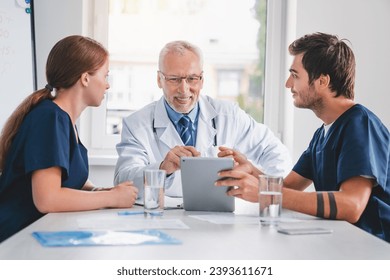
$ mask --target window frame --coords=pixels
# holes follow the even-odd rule
[[[266,42],[264,112],[264,123],[284,142],[288,141],[288,134],[285,138],[284,130],[292,120],[292,118],[287,118],[289,111],[285,112],[286,105],[286,91],[284,86],[284,82],[287,77],[288,58],[287,51],[288,34],[295,34],[295,24],[292,18],[296,4],[296,0],[289,1],[277,0],[267,0],[267,37]],[[115,146],[120,142],[120,135],[110,135],[106,134],[106,98],[100,106],[95,108],[87,108],[80,118],[79,126],[81,131],[80,136],[83,142],[89,150],[90,165],[115,165],[117,157]],[[86,0],[84,3],[84,15],[83,26],[84,34],[97,40],[107,47],[108,39],[108,1],[104,0]],[[101,125],[102,129],[93,129]]]

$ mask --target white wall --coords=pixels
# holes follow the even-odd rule
[[[51,49],[57,41],[69,35],[82,34],[83,27],[82,26],[82,11],[83,1],[77,0],[69,0],[65,1],[57,0],[34,0],[35,31],[37,64],[37,88],[43,88],[46,84],[45,69],[47,57]]]
[[[321,32],[336,34],[343,38],[347,38],[352,44],[352,48],[355,54],[357,66],[356,75],[355,100],[369,108],[378,115],[386,126],[390,129],[390,115],[388,109],[390,102],[390,95],[387,84],[388,74],[388,69],[390,62],[389,48],[390,44],[390,0],[329,0],[325,1],[317,0],[296,0],[296,38],[308,33]],[[293,108],[293,161],[297,160],[308,144],[315,130],[321,123],[311,111]],[[286,94],[291,94],[286,90]]]
[[[287,26],[294,33],[287,36],[288,43],[292,40],[305,34],[319,31],[336,34],[349,39],[352,43],[357,62],[356,100],[367,106],[381,118],[387,127],[390,127],[390,115],[386,110],[390,100],[390,95],[388,91],[386,82],[388,65],[390,65],[390,58],[388,51],[390,44],[390,0],[329,0],[325,1],[319,0],[279,0],[289,4],[290,14],[290,19],[295,19],[296,26]],[[46,84],[44,72],[47,55],[54,43],[63,37],[72,34],[82,34],[82,11],[85,1],[73,0],[37,0],[35,4],[38,87],[42,87]],[[284,130],[284,139],[292,139],[290,147],[294,162],[307,146],[315,130],[321,123],[311,111],[293,108],[290,92],[286,90],[282,93],[286,99],[284,111],[289,113],[283,118],[288,121]],[[91,178],[97,185],[108,186],[112,184],[113,178],[113,166],[91,166],[90,172]],[[280,80],[283,84],[288,72],[290,58],[287,58],[287,62],[280,74]],[[284,58],[280,57],[283,64]]]

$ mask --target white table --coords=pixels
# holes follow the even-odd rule
[[[149,259],[168,260],[200,260],[204,259],[223,260],[307,260],[331,260],[346,259],[350,260],[367,259],[390,259],[390,244],[375,237],[344,221],[338,221],[324,220],[284,210],[283,216],[303,219],[303,221],[283,225],[306,225],[333,229],[333,233],[326,234],[291,236],[278,233],[275,228],[265,228],[257,224],[239,223],[244,220],[244,216],[236,215],[237,224],[217,224],[193,218],[191,215],[214,214],[202,212],[187,212],[183,210],[166,210],[162,219],[180,219],[191,229],[170,229],[160,230],[183,242],[179,245],[98,246],[86,247],[43,247],[30,235],[34,231],[49,231],[80,230],[77,222],[81,219],[96,219],[96,217],[108,217],[112,215],[117,215],[118,209],[105,209],[95,211],[60,213],[52,213],[45,216],[0,244],[0,259],[7,260],[33,259],[48,260],[52,259],[61,260],[73,259],[80,260],[93,260],[98,259],[113,260],[128,259],[145,260]]]

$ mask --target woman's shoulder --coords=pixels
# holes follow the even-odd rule
[[[64,111],[56,104],[50,100],[43,100],[34,107],[26,116],[21,128],[24,128],[31,132],[31,130],[42,131],[42,130],[47,132],[60,130],[63,133],[69,133],[72,125],[69,115]]]
[[[43,100],[34,107],[28,115],[31,118],[37,118],[42,119],[49,118],[53,118],[65,120],[67,121],[69,119],[69,115],[64,111],[56,104],[51,100]]]

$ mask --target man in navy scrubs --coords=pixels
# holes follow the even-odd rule
[[[307,149],[301,156],[291,172],[284,180],[283,197],[283,207],[292,210],[324,218],[345,220],[380,238],[390,242],[390,139],[389,131],[376,115],[363,106],[354,102],[355,64],[354,54],[344,40],[340,40],[337,36],[321,33],[316,33],[301,37],[289,46],[289,53],[295,57],[289,70],[290,74],[285,86],[290,89],[296,107],[311,109],[324,124],[315,133]],[[234,171],[222,172],[221,176],[235,178],[219,182],[217,185],[239,186],[228,194],[254,202],[257,202],[257,169],[237,152],[230,150],[224,156],[233,155],[240,164]],[[316,192],[302,192],[313,182]]]

